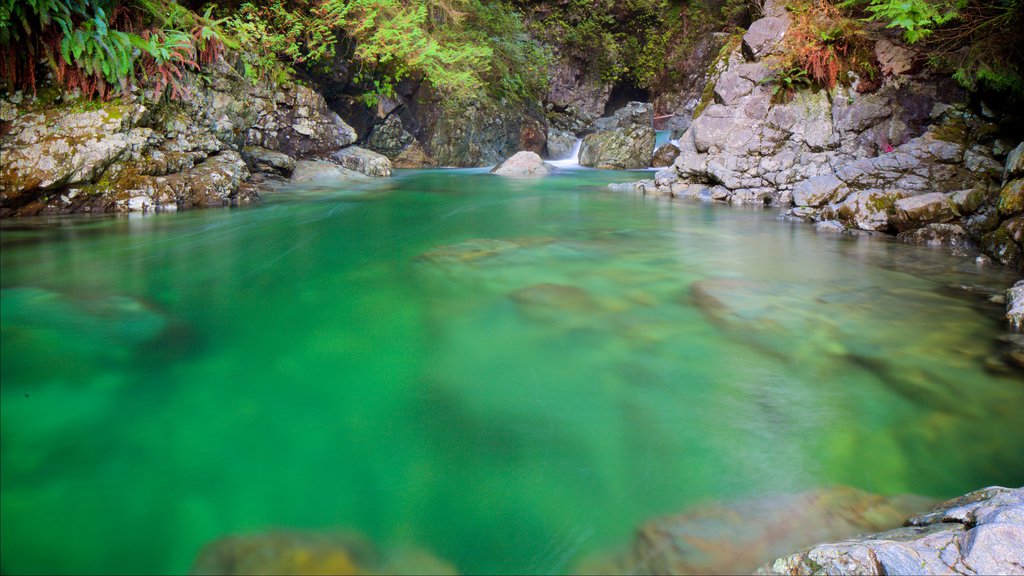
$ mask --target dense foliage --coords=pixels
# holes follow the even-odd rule
[[[279,81],[297,75],[345,70],[346,80],[371,106],[382,97],[393,97],[401,81],[426,82],[448,105],[483,97],[538,101],[545,95],[552,52],[571,59],[599,80],[666,92],[688,72],[685,64],[702,32],[729,31],[747,18],[748,0],[231,0],[214,4],[198,0],[0,0],[0,88],[35,90],[46,72],[65,88],[104,98],[143,87],[151,98],[184,96],[188,83],[182,80],[224,55],[249,79]],[[773,78],[782,94],[810,85],[830,88],[855,76],[868,88],[876,77],[864,31],[865,20],[876,20],[903,31],[906,42],[922,46],[932,68],[949,73],[968,88],[1024,95],[1022,56],[1024,52],[1024,0],[790,0],[787,5],[795,20],[787,39],[789,50]]]
[[[325,70],[331,67],[338,52],[351,61],[352,83],[364,89],[368,105],[382,96],[393,96],[397,83],[412,76],[427,82],[448,102],[455,103],[483,95],[488,90],[517,98],[539,97],[546,86],[547,51],[528,35],[519,13],[504,3],[487,3],[480,0],[275,0],[231,5],[214,21],[211,5],[200,15],[171,0],[138,0],[119,2],[112,0],[6,0],[0,7],[0,38],[4,59],[2,79],[14,87],[36,89],[38,61],[47,61],[56,79],[67,88],[103,97],[128,90],[139,82],[152,84],[155,93],[180,97],[182,73],[199,70],[225,51],[225,47],[236,48],[241,72],[254,81],[267,78],[278,82],[294,75],[298,69]]]
[[[891,27],[902,29],[907,43],[920,43],[928,55],[929,62],[933,67],[950,72],[965,87],[972,90],[983,88],[1012,95],[1019,98],[1024,97],[1024,0],[867,0],[866,8],[874,19],[885,22]]]
[[[552,2],[521,0],[518,4],[522,10],[531,16],[531,31],[537,37],[558,48],[563,55],[583,63],[588,71],[608,83],[621,82],[641,88],[663,87],[678,79],[669,77],[689,55],[696,40],[703,32],[726,29],[742,21],[747,9],[746,0],[727,0],[720,2],[712,0],[570,0],[563,2]]]

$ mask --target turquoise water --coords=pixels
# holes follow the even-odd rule
[[[226,534],[281,528],[355,530],[384,545],[409,544],[427,549],[464,572],[561,572],[592,553],[623,547],[639,522],[708,501],[842,484],[884,494],[910,492],[942,498],[990,484],[1020,485],[1024,470],[1024,382],[982,367],[998,350],[999,306],[947,286],[960,283],[1005,288],[1014,278],[965,258],[879,239],[816,234],[807,224],[778,222],[774,211],[647,199],[607,190],[605,183],[637,179],[637,174],[579,170],[540,181],[509,181],[476,171],[407,172],[362,188],[281,191],[255,207],[126,218],[5,221],[2,230],[0,313],[0,465],[0,562],[4,573],[155,573],[187,571],[201,546]]]

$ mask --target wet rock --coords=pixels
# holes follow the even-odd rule
[[[602,81],[597,75],[580,66],[568,58],[559,58],[552,64],[549,79],[549,91],[545,100],[560,109],[568,110],[575,114],[590,118],[596,118],[603,113],[612,89],[612,85]]]
[[[793,494],[772,495],[753,499],[700,506],[682,514],[653,520],[640,527],[635,534],[631,552],[601,567],[597,573],[657,574],[736,574],[749,573],[784,550],[808,546],[823,539],[848,537],[860,533],[899,526],[907,516],[926,507],[932,502],[927,499],[913,496],[882,497],[846,487],[834,487]]]
[[[407,168],[416,169],[420,168],[433,167],[437,165],[436,161],[428,155],[419,142],[415,141],[392,160],[393,168]]]
[[[864,230],[879,231],[886,231],[891,227],[890,219],[896,212],[896,201],[907,196],[906,192],[898,190],[867,190],[850,193],[841,203],[827,205],[822,212],[824,218],[837,219],[853,227]]]
[[[525,287],[510,294],[509,298],[527,315],[541,319],[547,319],[558,316],[564,313],[587,314],[599,311],[600,307],[593,297],[583,288],[576,286],[552,283],[542,283]]]
[[[415,142],[415,138],[406,131],[398,114],[391,114],[382,122],[373,127],[365,143],[366,148],[384,155],[393,160],[400,155]]]
[[[667,143],[656,149],[651,161],[651,167],[659,168],[671,166],[680,153],[679,149],[675,144]]]
[[[501,176],[520,177],[529,177],[546,176],[555,172],[554,166],[544,162],[538,154],[528,151],[520,151],[515,154],[491,170],[491,173]]]
[[[357,136],[355,130],[341,119],[336,113],[330,110],[322,96],[311,88],[295,83],[288,83],[271,92],[261,91],[256,87],[250,89],[248,95],[237,95],[244,103],[257,111],[256,120],[246,135],[245,143],[284,153],[295,158],[300,158],[331,153],[355,142]]]
[[[1012,327],[1019,330],[1024,329],[1024,280],[1021,280],[1006,291],[1006,319]]]
[[[248,146],[242,149],[242,157],[251,171],[255,173],[262,173],[286,177],[290,177],[295,168],[295,160],[286,154],[281,153],[254,146]]]
[[[357,178],[364,178],[365,175],[330,162],[320,161],[308,161],[305,160],[296,162],[296,166],[290,181],[297,183],[320,182],[336,181]]]
[[[1000,216],[1006,216],[1024,213],[1024,178],[1011,181],[1005,185],[1000,193],[997,205]]]
[[[426,552],[418,549],[382,549],[358,534],[349,533],[276,531],[259,534],[228,536],[210,543],[201,550],[190,571],[194,575],[238,576],[252,574],[311,575],[411,574],[456,574],[454,567]]]
[[[391,161],[384,155],[356,146],[350,146],[332,154],[331,159],[340,166],[367,176],[376,177],[391,177],[392,167]]]
[[[144,345],[159,342],[169,324],[165,316],[146,302],[124,295],[73,295],[34,287],[20,287],[0,290],[0,339],[4,344],[5,362],[16,360],[41,367],[46,378],[66,372],[73,383],[80,374],[75,372],[84,364],[108,364],[129,360]],[[56,354],[61,362],[52,362]]]
[[[546,245],[554,242],[554,238],[542,237],[524,237],[509,239],[477,238],[454,244],[437,247],[416,257],[418,261],[442,264],[465,263],[493,257],[506,252],[523,248]]]
[[[548,158],[553,160],[570,159],[577,140],[576,135],[571,132],[554,128],[549,128],[547,135],[547,146]]]
[[[812,547],[808,550],[778,559],[758,570],[761,574],[1024,574],[1024,489],[991,487],[942,503],[931,512],[909,518],[907,526],[879,533]]]
[[[601,129],[585,137],[581,145],[580,156],[580,164],[589,167],[616,169],[636,169],[649,167],[655,143],[655,132],[653,128],[653,105],[632,101],[612,116],[603,120],[599,125]]]
[[[74,111],[70,109],[54,109],[20,115],[11,125],[10,131],[0,138],[0,155],[4,159],[0,164],[0,205],[21,205],[42,191],[95,182],[117,159],[127,159],[144,148],[152,134],[152,130],[133,126],[147,110],[139,103],[105,104],[98,110]]]
[[[1014,269],[1019,269],[1022,264],[1022,249],[1020,243],[1015,241],[1012,228],[1013,222],[1007,220],[996,229],[981,236],[979,242],[981,250],[1003,266]]]
[[[815,229],[817,232],[834,233],[842,233],[846,231],[846,227],[841,222],[834,220],[826,220],[815,223]]]
[[[899,199],[894,202],[894,213],[890,219],[897,230],[902,231],[917,228],[928,223],[942,223],[952,221],[957,215],[956,209],[946,194],[936,192],[924,194]]]
[[[820,207],[828,203],[843,200],[838,195],[840,191],[845,189],[845,184],[834,174],[829,173],[805,180],[793,187],[793,202],[796,207]]]
[[[898,239],[906,243],[931,246],[944,246],[966,248],[972,245],[965,230],[961,226],[954,224],[933,223],[918,229],[902,232],[897,235]]]
[[[1004,181],[1009,181],[1018,178],[1024,178],[1024,141],[1008,153],[1003,176]]]

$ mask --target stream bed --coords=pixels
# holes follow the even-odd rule
[[[606,184],[640,179],[637,173],[572,170],[539,181],[507,180],[476,170],[401,171],[389,181],[276,191],[254,207],[126,217],[9,220],[0,224],[0,569],[4,573],[181,573],[189,570],[202,546],[225,535],[276,530],[355,531],[382,546],[415,546],[463,573],[545,573],[574,571],[591,557],[628,547],[635,529],[647,520],[707,504],[842,485],[884,495],[911,493],[940,499],[992,484],[1019,486],[1024,475],[1024,380],[997,367],[1002,307],[984,296],[1010,286],[1015,276],[971,258],[879,238],[817,233],[807,224],[778,221],[778,211],[651,199],[610,191]]]

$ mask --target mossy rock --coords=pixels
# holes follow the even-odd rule
[[[1009,216],[1024,213],[1024,179],[1017,179],[1010,182],[1004,186],[1000,194],[997,206],[1000,215]]]

